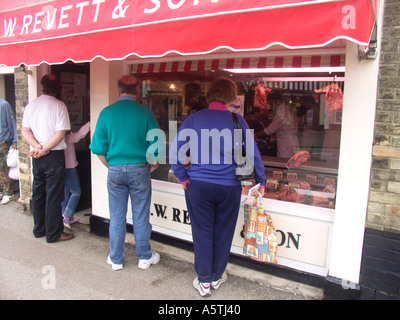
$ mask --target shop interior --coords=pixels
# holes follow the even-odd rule
[[[220,76],[226,76],[234,80],[238,88],[238,99],[230,104],[231,111],[240,113],[246,120],[249,126],[256,133],[269,126],[278,112],[269,102],[269,95],[278,94],[282,97],[285,108],[283,122],[286,127],[291,127],[297,146],[292,153],[307,151],[307,158],[300,164],[288,165],[290,158],[279,156],[277,146],[282,132],[272,132],[263,136],[257,135],[256,139],[265,167],[267,177],[265,198],[334,209],[337,180],[337,173],[340,142],[342,106],[344,87],[344,72],[294,73],[236,73],[229,70],[207,70],[201,71],[171,72],[136,74],[142,81],[141,103],[152,109],[157,118],[160,128],[164,130],[168,142],[168,121],[177,121],[178,128],[187,115],[208,107],[205,97],[208,88],[214,79]],[[177,183],[167,159],[167,164],[161,165],[152,175],[153,179]],[[244,195],[248,189],[244,189]]]

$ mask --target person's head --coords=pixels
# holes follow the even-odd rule
[[[207,93],[207,102],[210,103],[216,101],[221,102],[227,104],[231,102],[236,99],[237,91],[237,87],[235,82],[225,77],[220,77],[215,79],[211,85]]]
[[[312,107],[316,102],[314,98],[312,96],[308,95],[309,96],[305,96],[303,100],[303,104],[307,107]]]
[[[41,83],[42,87],[42,93],[50,95],[55,96],[59,93],[60,89],[60,83],[56,76],[53,74],[47,74],[43,76],[40,83]]]
[[[282,104],[283,100],[282,95],[277,92],[272,92],[267,96],[267,100],[269,104],[270,104],[273,109],[277,107]]]
[[[118,82],[118,89],[120,94],[133,95],[139,95],[140,85],[139,81],[138,80],[135,76],[131,75],[124,75]]]

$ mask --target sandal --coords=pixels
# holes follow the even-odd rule
[[[70,218],[66,217],[63,217],[63,223],[64,227],[70,230],[72,230],[70,223]]]
[[[80,219],[75,217],[71,217],[70,219],[69,217],[69,224],[73,224],[79,221]]]

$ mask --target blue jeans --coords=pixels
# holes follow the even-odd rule
[[[78,172],[76,168],[70,168],[66,169],[64,193],[64,200],[62,203],[62,215],[68,218],[72,218],[74,214],[80,199],[81,193],[81,189],[80,185]]]
[[[129,165],[112,165],[108,167],[108,173],[107,184],[109,200],[110,224],[109,228],[110,248],[110,256],[112,263],[121,264],[124,258],[124,247],[126,228],[126,220],[128,200],[130,195],[131,201],[133,230],[135,241],[135,254],[141,259],[150,259],[152,255],[151,247],[149,243],[152,227],[149,221],[151,196],[151,178],[149,165],[127,164]]]

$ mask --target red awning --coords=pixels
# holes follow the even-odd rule
[[[172,53],[184,55],[204,54],[223,49],[239,52],[263,50],[273,45],[279,45],[289,48],[312,48],[324,46],[338,39],[346,39],[362,45],[368,45],[375,21],[377,0],[244,0],[238,1],[222,0],[51,0],[15,0],[0,2],[0,65],[16,66],[22,63],[29,65],[37,65],[42,62],[53,63],[62,63],[69,59],[77,62],[90,61],[97,57],[102,57],[107,60],[122,59],[131,55],[142,57],[159,57]]]

